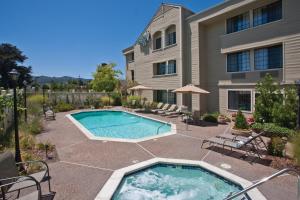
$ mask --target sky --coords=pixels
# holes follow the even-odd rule
[[[24,64],[33,67],[33,75],[62,76],[71,76],[76,77],[91,78],[93,73],[96,69],[97,64],[113,62],[117,64],[116,68],[124,72],[125,66],[125,59],[122,54],[122,50],[132,45],[148,23],[163,0],[0,0],[0,43],[9,43],[18,47],[28,58]],[[171,0],[163,2],[180,4],[195,12],[206,9],[225,0]]]

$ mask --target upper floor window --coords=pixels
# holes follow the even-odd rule
[[[233,17],[229,19],[227,19],[227,34],[243,30],[249,28],[250,26],[249,12],[247,12],[240,15]]]
[[[250,52],[248,51],[241,51],[243,52],[239,52],[227,54],[227,72],[239,72],[250,71]]]
[[[127,55],[127,61],[129,62],[133,62],[134,60],[134,52],[130,53]]]
[[[162,47],[162,43],[161,32],[159,31],[160,32],[156,32],[153,37],[153,48],[154,50],[159,49],[163,48]]]
[[[154,75],[162,75],[166,74],[166,62],[161,62],[163,63],[157,63],[155,64]]]
[[[263,7],[258,8],[254,10],[253,11],[253,26],[256,26],[264,24],[278,20],[282,19],[282,2],[281,0]]]
[[[176,60],[171,60],[167,62],[163,62],[154,64],[154,71],[153,69],[154,75],[158,75],[175,74],[176,72]]]
[[[134,71],[135,70],[131,70],[131,80],[134,81],[135,80]]]
[[[170,60],[169,62],[168,60],[167,74],[172,74],[176,73],[176,60]]]
[[[176,44],[176,27],[175,25],[171,25],[166,31],[166,46],[173,45],[171,44]]]
[[[271,47],[256,49],[254,51],[254,60],[255,70],[264,70],[271,69],[282,68],[283,62],[283,56],[282,45],[277,45]]]

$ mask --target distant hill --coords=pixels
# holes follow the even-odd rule
[[[33,79],[33,81],[35,81],[39,84],[41,85],[46,84],[53,82],[60,83],[66,83],[71,80],[78,80],[79,78],[76,78],[68,76],[57,77],[41,76],[34,76]],[[88,79],[80,78],[80,80],[84,82],[87,82],[91,80],[92,79]]]

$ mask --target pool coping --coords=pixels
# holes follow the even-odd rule
[[[133,143],[137,143],[149,140],[151,140],[176,134],[177,132],[176,125],[171,122],[167,122],[153,118],[146,116],[141,115],[136,113],[123,110],[99,109],[92,109],[94,110],[77,111],[66,115],[67,118],[89,139],[92,140],[106,141],[121,142]],[[108,111],[119,112],[123,112],[141,117],[148,119],[166,124],[170,124],[171,126],[171,130],[172,131],[161,134],[153,136],[145,137],[138,139],[130,139],[116,138],[102,137],[96,136],[94,135],[79,122],[71,115],[74,114],[86,112],[97,112],[101,111]]]
[[[190,160],[180,159],[158,158],[154,158],[139,163],[122,168],[115,171],[113,173],[102,188],[95,198],[95,200],[110,200],[113,196],[114,192],[116,191],[124,176],[130,173],[138,171],[160,163],[167,164],[178,164],[185,165],[198,166],[204,169],[220,176],[234,183],[239,185],[243,188],[245,188],[253,184],[253,183],[245,179],[217,167],[203,161]],[[261,200],[266,200],[266,198],[256,187],[255,189],[248,191],[247,194],[252,200],[258,199]]]

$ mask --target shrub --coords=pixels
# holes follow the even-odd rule
[[[28,106],[27,104],[28,113],[34,116],[38,116],[42,115],[43,111],[43,96],[41,95],[33,95],[28,97]],[[48,101],[46,97],[45,96],[45,105]]]
[[[237,113],[236,118],[235,125],[234,127],[238,129],[248,129],[249,127],[245,117],[241,111],[239,110]]]
[[[101,102],[103,106],[107,106],[114,105],[114,99],[111,97],[107,96],[103,96],[100,98],[100,102]]]
[[[52,144],[48,141],[44,142],[46,143],[39,142],[41,143],[36,144],[36,148],[39,150],[45,151],[46,150],[46,146],[47,147],[49,151],[53,151],[55,147],[56,146]]]
[[[275,123],[280,126],[288,128],[292,128],[292,129],[296,127],[297,115],[297,109],[298,101],[297,99],[298,97],[296,88],[293,86],[289,86],[285,88],[283,96],[283,102],[277,102],[274,106],[272,114],[274,123]]]
[[[293,145],[294,157],[298,165],[300,165],[300,133],[298,133],[293,139]]]
[[[20,148],[22,149],[29,150],[34,149],[35,145],[36,142],[34,137],[32,135],[28,134],[24,134],[21,138],[20,136]]]
[[[31,152],[21,151],[21,153],[22,161],[27,162],[25,161],[40,160],[42,159],[40,157],[36,155]],[[26,172],[29,174],[40,171],[43,167],[42,164],[38,163],[31,163],[33,164],[29,164],[26,168]]]
[[[210,114],[206,113],[205,115],[204,113],[203,120],[207,122],[217,123],[218,122],[217,118],[215,114]]]
[[[55,112],[66,112],[74,109],[74,106],[72,104],[68,104],[62,101],[60,101],[55,107]]]
[[[128,106],[132,108],[136,108],[140,107],[141,103],[140,105],[140,100],[141,100],[140,96],[128,96],[127,99]],[[135,105],[133,105],[133,101],[135,101]]]
[[[264,125],[261,123],[255,123],[251,125],[251,129],[255,132],[257,133],[262,131],[264,129]]]
[[[29,133],[34,135],[39,134],[42,132],[43,128],[43,123],[41,119],[37,117],[35,117],[28,125],[28,129]]]
[[[268,154],[270,155],[282,157],[284,155],[285,145],[285,141],[279,137],[273,137],[268,144]]]
[[[113,100],[113,105],[116,106],[121,106],[122,105],[121,98],[121,94],[119,93],[113,93],[112,92],[111,97]]]
[[[268,123],[264,124],[264,131],[265,131],[267,136],[272,137],[285,137],[290,138],[294,136],[295,135],[295,131],[294,130],[283,127],[281,127],[275,124],[271,123]]]

